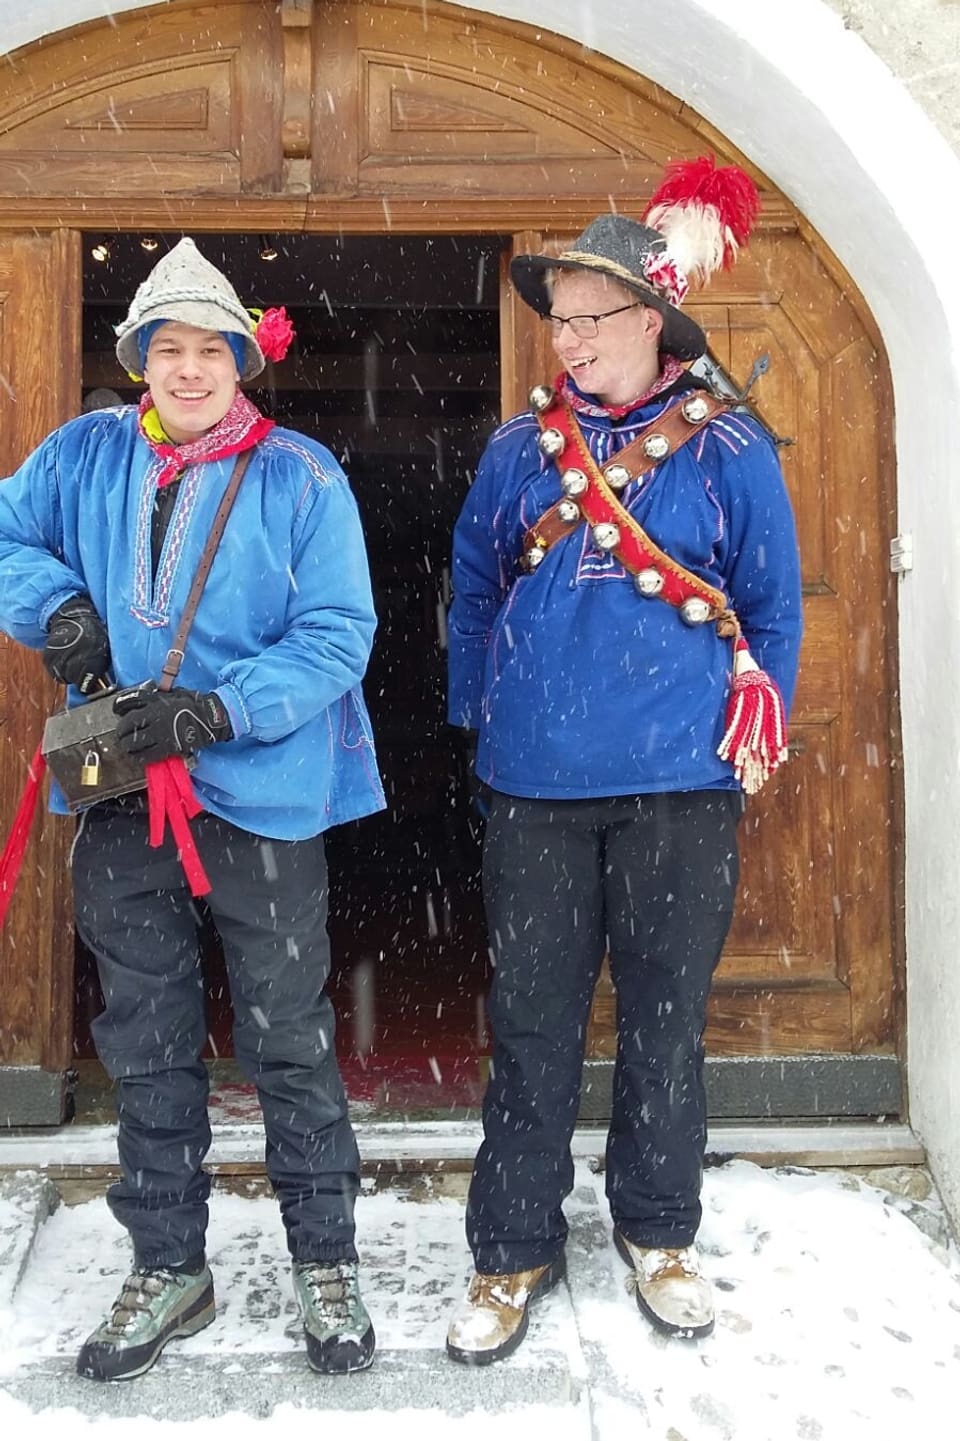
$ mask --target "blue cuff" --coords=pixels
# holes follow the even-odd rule
[[[41,609],[38,618],[38,624],[45,632],[48,628],[51,617],[68,600],[88,594],[82,586],[77,586],[55,593],[44,605]]]
[[[227,683],[215,687],[214,692],[221,700],[227,712],[235,739],[252,733],[252,721],[238,689],[231,684]]]

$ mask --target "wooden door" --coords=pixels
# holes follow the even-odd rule
[[[0,235],[16,230],[53,265],[41,297],[7,299],[5,343],[11,367],[33,364],[49,305],[52,335],[63,322],[54,302],[70,243],[28,238],[60,226],[128,230],[427,234],[470,233],[505,236],[502,312],[504,415],[524,406],[527,388],[550,371],[542,333],[505,281],[509,253],[569,242],[593,216],[612,207],[639,216],[668,159],[710,152],[751,169],[763,195],[760,230],[736,269],[691,303],[721,364],[741,382],[759,353],[769,352],[772,364],[754,392],[766,420],[791,443],[781,452],[801,531],[807,622],[789,765],[749,808],[739,909],[712,1001],[708,1042],[712,1057],[887,1058],[896,1077],[900,840],[895,663],[895,591],[885,563],[894,523],[890,403],[885,358],[868,313],[847,276],[788,200],[721,135],[679,99],[611,60],[542,30],[428,0],[237,0],[217,6],[176,1],[52,38],[19,54],[0,104]],[[17,452],[62,414],[70,371],[46,377],[45,412],[18,421]],[[601,987],[590,1038],[594,1057],[612,1054],[612,1001]],[[889,1087],[867,1099],[864,1111],[899,1108]],[[38,997],[35,979],[23,979],[23,1014]]]
[[[67,891],[66,851],[71,823],[44,814],[42,801],[21,875],[0,940],[0,1125],[10,1116],[19,1124],[49,1124],[62,1118],[66,1095],[65,1076],[72,1057],[72,931],[63,925]],[[64,232],[0,237],[0,476],[8,475],[51,429],[77,411],[79,403],[80,315],[79,236]],[[46,716],[57,703],[57,689],[48,678],[38,657],[0,634],[0,815],[6,828],[14,817]]]

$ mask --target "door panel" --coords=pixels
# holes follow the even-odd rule
[[[49,431],[77,410],[79,404],[80,308],[79,235],[65,232],[0,237],[0,477],[8,475]],[[70,824],[44,814],[41,802],[21,874],[0,940],[0,1117],[9,1114],[3,1104],[5,1068],[21,1068],[16,1090],[28,1117],[34,1113],[28,1093],[35,1082],[44,1096],[51,1095],[44,1073],[65,1073],[72,1057],[72,933],[65,861]],[[55,707],[57,692],[36,655],[0,636],[0,831],[6,839],[28,775],[28,764],[39,741],[45,717]],[[62,1105],[62,1086],[56,1093],[55,1105]]]

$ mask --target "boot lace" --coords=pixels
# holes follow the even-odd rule
[[[124,1282],[120,1293],[113,1306],[110,1317],[103,1327],[103,1336],[122,1339],[135,1322],[138,1315],[149,1312],[152,1303],[174,1279],[174,1272],[165,1268],[138,1268],[129,1274]]]
[[[302,1269],[301,1273],[311,1302],[330,1329],[339,1329],[349,1323],[355,1274],[353,1264],[349,1262],[316,1263]]]

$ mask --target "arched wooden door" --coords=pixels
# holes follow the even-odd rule
[[[8,304],[0,336],[0,374],[42,375],[53,318],[79,301],[79,264],[68,260],[79,229],[502,234],[504,275],[510,252],[566,243],[600,210],[640,213],[667,160],[711,150],[722,160],[750,164],[683,103],[622,67],[550,34],[441,4],[338,0],[237,0],[212,6],[175,2],[50,39],[14,56],[0,103],[0,261],[34,283],[25,237],[59,262],[32,312]],[[713,1110],[733,1114],[874,1114],[902,1107],[896,1055],[899,851],[894,588],[885,563],[894,527],[889,395],[885,360],[869,316],[849,279],[786,199],[755,171],[764,201],[758,235],[736,269],[689,306],[707,329],[714,358],[741,384],[762,353],[771,361],[753,396],[769,424],[787,441],[781,452],[798,519],[803,557],[807,630],[794,721],[794,758],[748,813],[741,901],[710,1009]],[[2,975],[18,1021],[0,1025],[0,1081],[18,1064],[43,1075],[68,1065],[50,998],[70,969],[66,901],[48,929],[41,928],[35,878],[61,863],[48,827],[17,900],[21,920],[3,939]],[[523,407],[527,387],[550,372],[544,337],[503,280],[501,318],[504,413]],[[0,389],[8,465],[79,404],[67,380],[19,415],[12,451],[7,419],[24,390]],[[611,997],[600,989],[590,1047],[598,1071],[612,1048]],[[22,747],[4,742],[0,762],[5,826],[22,761]],[[53,983],[41,996],[17,935],[34,934]],[[8,702],[15,671],[38,683],[38,667],[3,650]]]

